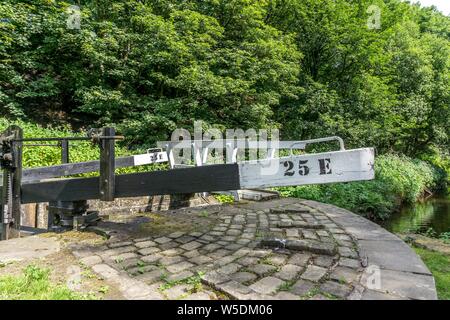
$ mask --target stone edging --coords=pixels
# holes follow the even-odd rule
[[[332,205],[306,200],[301,203],[323,212],[355,239],[361,256],[366,262],[368,267],[360,280],[361,287],[353,292],[353,299],[402,299],[437,300],[434,277],[422,261],[410,247],[398,237],[372,222],[347,210]],[[369,277],[377,272],[377,266],[380,274],[380,286],[376,289],[368,289],[366,284],[370,281]],[[371,266],[376,267],[371,270]]]

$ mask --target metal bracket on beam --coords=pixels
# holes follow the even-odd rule
[[[17,126],[10,126],[0,140],[0,165],[3,171],[2,201],[3,205],[1,206],[0,215],[1,228],[0,231],[0,239],[3,240],[20,236],[21,208],[21,190],[22,168],[22,142],[20,141],[23,137],[23,132],[21,128]]]

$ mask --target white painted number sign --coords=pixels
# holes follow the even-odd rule
[[[371,147],[362,149],[347,150],[332,152],[287,157],[267,160],[253,161],[239,163],[239,171],[241,188],[257,188],[287,186],[353,181],[374,179],[374,151]]]
[[[149,153],[145,154],[137,155],[134,156],[134,165],[137,166],[149,164],[166,162],[168,161],[168,157],[166,152],[152,152],[154,153]]]

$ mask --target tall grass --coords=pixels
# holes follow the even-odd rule
[[[295,197],[319,201],[336,205],[373,219],[385,219],[393,212],[399,209],[402,204],[416,202],[423,194],[428,189],[433,189],[439,185],[442,180],[445,180],[445,174],[428,163],[403,156],[393,155],[383,155],[376,158],[375,165],[375,180],[369,181],[331,184],[327,185],[317,185],[280,188],[279,190],[283,196]]]

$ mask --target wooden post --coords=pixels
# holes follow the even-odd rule
[[[62,140],[60,141],[61,153],[61,164],[65,164],[69,163],[69,141],[67,140]],[[55,219],[55,215],[51,212],[50,211],[52,210],[47,210],[47,229],[50,230],[52,229]],[[58,201],[56,202],[51,202],[49,203],[49,207],[61,207],[63,202],[62,201]]]
[[[67,140],[62,140],[61,143],[61,160],[62,164],[70,163],[69,162],[69,141]]]
[[[100,200],[105,201],[113,201],[115,194],[115,140],[111,138],[107,139],[100,139],[99,143],[100,147],[100,181],[99,185],[100,189]],[[115,129],[110,127],[102,128],[101,135],[105,137],[111,137],[115,136]]]
[[[13,151],[14,167],[12,175],[12,197],[13,195],[12,204],[12,212],[13,222],[11,236],[14,237],[20,237],[21,217],[21,190],[22,170],[22,166],[23,144],[20,140],[13,143]],[[23,130],[17,126],[13,126],[12,130],[14,131],[15,139],[19,140],[23,139]]]

